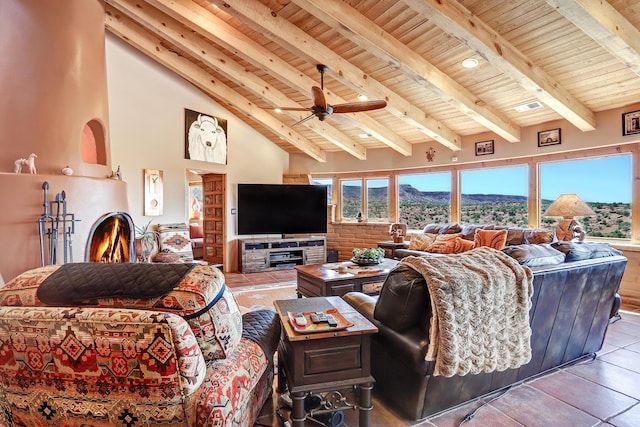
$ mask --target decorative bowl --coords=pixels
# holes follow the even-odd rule
[[[381,263],[382,263],[382,258],[376,259],[358,259],[354,257],[350,259],[350,261],[360,266],[370,266],[377,265]]]
[[[368,266],[377,265],[383,262],[384,254],[384,250],[380,248],[365,248],[363,249],[355,248],[352,253],[353,253],[353,258],[352,256],[351,261],[360,266]]]

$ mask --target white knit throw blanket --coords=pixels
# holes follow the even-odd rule
[[[430,294],[432,314],[429,327],[430,341],[426,356],[427,361],[436,361],[433,375],[452,376],[505,370],[518,367],[529,362],[531,357],[529,314],[533,292],[533,275],[530,269],[521,265],[507,254],[487,247],[481,247],[463,253],[441,256],[405,257],[402,262],[424,275]]]

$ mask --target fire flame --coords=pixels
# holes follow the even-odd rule
[[[116,217],[112,217],[110,221],[106,221],[95,233],[91,242],[91,257],[90,262],[117,263],[128,262],[128,237],[123,223]]]

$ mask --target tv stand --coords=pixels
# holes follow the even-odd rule
[[[298,265],[321,264],[326,262],[326,237],[314,237],[269,239],[263,238],[239,239],[239,249],[240,271],[244,273],[291,269]]]

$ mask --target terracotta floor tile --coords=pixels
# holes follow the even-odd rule
[[[528,385],[521,385],[511,390],[491,405],[526,427],[547,427],[551,426],[558,427],[595,426],[600,420]]]
[[[640,337],[639,337],[622,332],[618,329],[614,329],[610,327],[605,338],[605,343],[619,347],[623,347],[634,344],[640,342]],[[619,326],[623,326],[622,322]]]
[[[625,394],[636,399],[640,399],[640,374],[628,370],[612,364],[596,359],[593,363],[587,364],[582,364],[567,368],[568,372],[572,373],[588,380]]]
[[[572,374],[561,371],[538,379],[527,384],[533,387],[600,419],[606,419],[632,407],[637,403],[637,400],[629,397],[605,387]]]
[[[640,373],[640,356],[637,352],[631,351],[625,348],[621,348],[614,351],[610,353],[604,354],[600,357],[600,360],[628,369],[635,372]]]
[[[617,427],[637,427],[640,423],[640,404],[638,404],[632,408],[628,411],[613,418],[609,420],[609,423]]]
[[[615,322],[616,327],[616,331],[620,332],[637,337],[640,337],[640,319],[636,320],[637,316],[631,316],[623,313],[621,320]]]
[[[636,343],[629,346],[625,347],[627,350],[632,351],[638,353],[640,353],[640,343]]]
[[[490,405],[482,407],[482,403],[475,403],[465,405],[453,411],[451,411],[430,419],[436,427],[457,427],[467,414],[469,414],[478,409],[472,419],[464,423],[464,426],[473,427],[481,427],[485,426],[498,427],[520,427],[522,425],[494,407]]]

